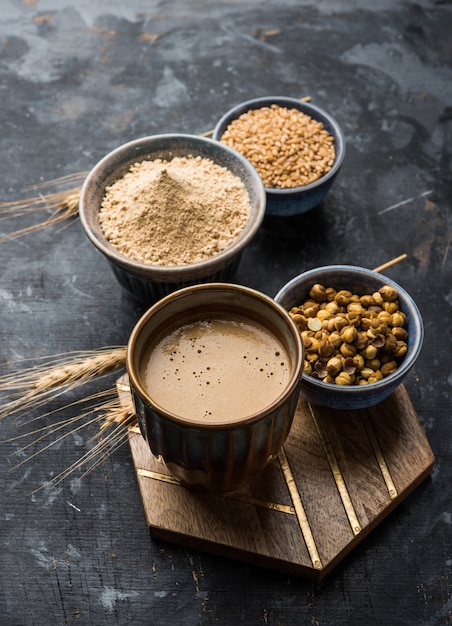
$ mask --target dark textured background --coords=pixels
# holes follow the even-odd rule
[[[281,0],[212,2],[189,0],[160,1],[0,0],[0,118],[1,202],[12,201],[37,192],[27,186],[91,168],[107,152],[124,142],[146,134],[181,131],[198,134],[211,129],[224,110],[246,99],[266,95],[308,96],[335,116],[346,134],[347,154],[341,174],[326,201],[310,214],[284,220],[268,219],[242,261],[236,280],[274,296],[282,284],[304,269],[328,263],[353,263],[372,268],[404,252],[409,259],[386,272],[411,293],[424,315],[426,336],[423,352],[406,385],[437,458],[430,477],[320,585],[149,539],[129,450],[126,445],[80,481],[80,471],[56,488],[32,492],[76,460],[83,452],[87,434],[82,430],[34,458],[35,445],[20,453],[23,440],[0,445],[0,624],[7,626],[47,625],[247,624],[335,626],[365,625],[399,626],[451,624],[452,505],[451,420],[451,351],[452,263],[451,259],[452,91],[452,7],[449,1],[394,2],[390,0],[320,1]],[[76,220],[67,227],[46,230],[0,244],[0,371],[7,374],[11,360],[125,343],[142,310],[121,291],[104,259],[93,249]],[[30,216],[0,222],[0,235],[39,220]],[[0,440],[16,436],[18,423],[8,418],[0,422]]]

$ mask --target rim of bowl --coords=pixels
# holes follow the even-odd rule
[[[127,344],[126,357],[126,368],[135,388],[141,397],[154,406],[169,420],[177,424],[203,430],[226,430],[249,425],[260,420],[275,410],[279,406],[284,403],[300,382],[302,376],[304,351],[299,330],[284,307],[283,307],[272,298],[261,292],[252,288],[232,283],[206,283],[182,288],[163,298],[150,307],[137,322],[131,333]],[[240,293],[260,300],[270,307],[287,322],[298,349],[298,357],[294,365],[292,379],[283,392],[269,405],[262,410],[245,418],[208,424],[201,420],[186,420],[168,411],[151,399],[141,382],[132,357],[139,335],[151,316],[165,307],[168,301],[178,298],[183,298],[198,291],[218,291],[218,290]]]
[[[309,115],[310,112],[315,113],[321,118],[322,123],[326,120],[333,130],[333,134],[335,141],[336,156],[333,166],[327,173],[316,180],[306,185],[289,188],[282,188],[264,187],[266,193],[283,196],[310,190],[315,188],[324,183],[337,174],[345,158],[346,146],[345,136],[340,126],[333,116],[322,108],[311,103],[305,102],[295,98],[283,96],[266,96],[247,100],[237,105],[227,111],[220,119],[215,126],[213,134],[213,138],[220,142],[221,137],[228,125],[242,114],[252,109],[256,109],[275,104],[289,108],[295,108]]]
[[[404,302],[412,314],[413,325],[412,336],[413,342],[409,359],[404,357],[395,372],[379,381],[366,385],[361,386],[355,385],[343,386],[325,382],[303,373],[302,380],[319,389],[343,395],[360,395],[370,391],[375,392],[404,377],[411,368],[417,359],[422,347],[424,336],[424,329],[422,317],[419,308],[407,291],[396,282],[385,275],[363,267],[351,265],[328,265],[308,270],[288,281],[278,292],[275,297],[275,301],[280,302],[284,295],[303,278],[315,277],[315,282],[322,282],[321,277],[326,277],[332,270],[343,272],[345,276],[349,274],[355,276],[357,272],[364,278],[379,278],[383,283],[394,287],[402,297]]]
[[[181,282],[194,276],[199,278],[214,273],[231,262],[256,234],[264,218],[266,207],[265,190],[261,179],[256,170],[246,158],[236,150],[207,137],[182,133],[168,133],[141,137],[122,144],[102,157],[90,171],[81,188],[79,208],[79,216],[83,229],[93,245],[110,260],[127,271],[139,276],[145,274],[150,278],[156,278],[162,282],[173,279]],[[98,206],[95,213],[91,204],[86,200],[91,188],[105,187],[105,180],[109,185],[120,178],[112,177],[115,162],[121,154],[137,150],[137,157],[130,157],[129,164],[145,160],[153,153],[146,153],[146,147],[164,141],[169,143],[180,140],[186,141],[188,155],[192,151],[194,155],[212,159],[216,163],[215,158],[207,153],[202,155],[197,146],[211,147],[222,150],[242,165],[248,173],[256,193],[255,210],[251,209],[249,218],[243,229],[227,248],[212,256],[195,263],[170,266],[163,266],[139,262],[118,251],[107,239],[103,233],[97,218]],[[98,171],[108,167],[112,168],[103,179],[99,180]],[[91,224],[93,218],[99,226],[99,233],[95,232]],[[168,153],[175,152],[174,156],[180,156],[176,145]],[[127,172],[127,168],[123,168],[123,174]],[[143,150],[138,152],[140,146]]]

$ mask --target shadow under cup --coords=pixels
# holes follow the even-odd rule
[[[181,289],[157,302],[141,318],[131,333],[127,349],[127,369],[136,412],[142,435],[147,441],[152,452],[183,485],[201,490],[220,493],[234,491],[254,478],[278,454],[290,431],[298,398],[303,366],[303,349],[299,331],[287,312],[271,298],[255,290],[238,285],[211,283]],[[150,348],[167,332],[195,318],[201,319],[214,316],[232,315],[244,318],[252,324],[261,324],[282,343],[288,356],[289,379],[282,392],[265,408],[243,418],[232,417],[216,422],[177,415],[158,405],[150,396],[144,384],[144,372]],[[174,394],[182,392],[174,387]],[[230,389],[231,397],[235,390]]]

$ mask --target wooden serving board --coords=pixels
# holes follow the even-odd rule
[[[411,492],[429,475],[434,463],[433,453],[405,388],[401,386],[387,399],[375,407],[360,411],[335,411],[311,405],[300,399],[290,434],[277,460],[273,461],[251,485],[233,494],[223,495],[200,494],[183,487],[151,453],[138,428],[134,427],[129,430],[129,441],[148,524],[152,537],[316,580],[323,578]],[[117,382],[120,395],[129,394],[127,377]]]

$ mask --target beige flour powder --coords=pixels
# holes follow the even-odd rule
[[[158,159],[134,164],[126,175],[107,188],[99,216],[101,226],[110,243],[120,252],[137,261],[155,265],[175,266],[193,263],[210,257],[225,249],[240,233],[248,220],[250,205],[248,193],[240,179],[225,168],[206,158],[190,157],[176,157],[169,161]]]

